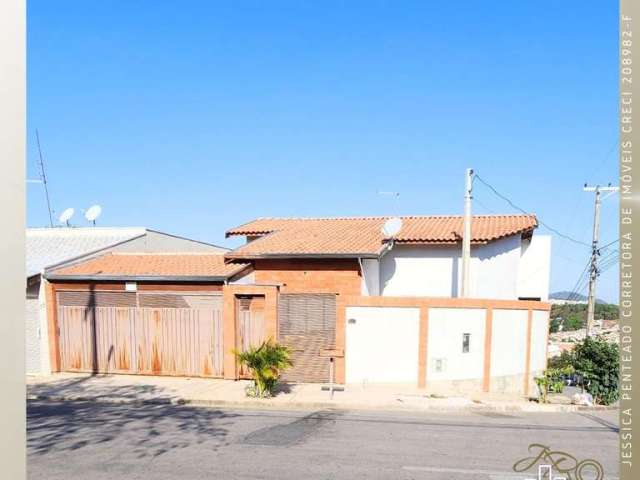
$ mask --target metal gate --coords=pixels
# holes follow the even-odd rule
[[[293,367],[285,371],[282,378],[287,381],[300,382],[327,382],[329,378],[329,359],[321,354],[323,349],[335,348],[336,309],[336,296],[332,294],[281,294],[278,303],[278,332],[279,342],[289,347],[292,351]]]
[[[222,320],[222,296],[199,293],[151,293],[88,291],[62,291],[57,294],[61,371],[215,377],[221,377],[223,372]]]

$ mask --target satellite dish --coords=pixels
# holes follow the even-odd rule
[[[402,227],[402,219],[398,217],[394,217],[387,220],[384,224],[382,228],[382,232],[386,238],[392,238],[396,236],[400,231]]]
[[[60,224],[61,223],[67,224],[65,225],[70,227],[69,222],[69,221],[72,217],[73,216],[75,211],[74,208],[68,208],[63,211],[59,217]]]
[[[88,221],[93,223],[93,225],[95,225],[95,221],[100,215],[102,211],[102,209],[100,205],[92,205],[85,213],[85,217]]]

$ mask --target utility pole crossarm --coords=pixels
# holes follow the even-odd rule
[[[607,187],[599,186],[589,186],[585,185],[583,189],[583,191],[588,192],[598,192],[596,191],[605,192],[617,192],[619,191],[619,187],[613,186],[605,186]]]

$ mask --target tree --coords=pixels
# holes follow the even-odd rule
[[[568,316],[568,317],[563,324],[563,331],[572,331],[577,330],[583,328],[584,324],[584,320],[580,314],[575,313]]]
[[[576,345],[573,355],[573,366],[577,374],[581,376],[584,389],[593,396],[595,402],[607,405],[615,402],[619,397],[619,349],[617,344],[607,342],[603,339],[596,337],[588,337],[581,343]]]
[[[254,383],[254,387],[252,391],[248,390],[247,394],[252,396],[261,397],[268,397],[272,396],[280,374],[283,370],[293,365],[290,359],[290,350],[285,346],[279,344],[270,339],[256,347],[252,346],[247,350],[242,352],[234,351],[234,353],[239,362],[247,367],[251,373]]]

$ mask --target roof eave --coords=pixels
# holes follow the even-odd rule
[[[150,275],[86,275],[82,274],[74,275],[55,274],[55,273],[48,274],[44,273],[47,280],[68,281],[140,281],[167,282],[223,282],[232,276],[211,276],[191,275],[187,276],[165,275],[156,276]],[[233,275],[238,274],[236,271]]]
[[[298,253],[285,253],[263,254],[226,254],[224,258],[236,260],[277,259],[292,259],[296,258],[313,259],[320,259],[343,258],[353,259],[362,258],[378,258],[378,253],[367,252],[365,253],[312,253],[308,254]]]

